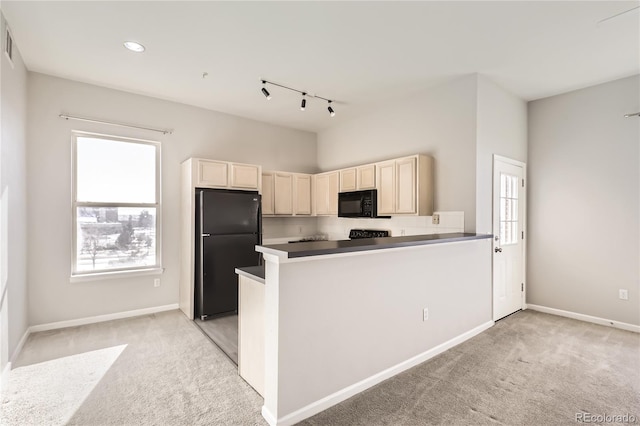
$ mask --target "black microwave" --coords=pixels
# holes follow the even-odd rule
[[[373,190],[369,190],[346,192],[342,192],[338,194],[338,217],[364,218],[377,218],[377,190]]]

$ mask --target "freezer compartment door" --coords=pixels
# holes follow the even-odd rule
[[[238,310],[238,279],[234,268],[259,265],[259,253],[254,250],[259,238],[257,234],[237,234],[231,235],[202,237],[202,266],[201,285],[198,291],[198,315],[202,317],[234,312]]]
[[[260,218],[261,214],[260,205],[260,195],[256,192],[200,189],[200,196],[201,232],[214,235],[229,234],[260,233]]]

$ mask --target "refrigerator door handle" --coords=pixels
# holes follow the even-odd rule
[[[202,232],[201,237],[209,237],[212,235],[209,233],[203,233]]]

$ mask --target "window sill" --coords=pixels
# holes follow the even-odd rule
[[[131,270],[95,273],[79,274],[72,274],[70,278],[70,283],[115,279],[119,279],[132,277],[154,275],[160,275],[164,272],[164,268],[157,267],[159,268],[154,268]]]

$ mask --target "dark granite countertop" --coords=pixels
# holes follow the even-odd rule
[[[264,284],[265,280],[265,268],[264,264],[259,266],[241,267],[235,269],[235,271],[238,275],[242,275],[254,280],[260,282]]]
[[[310,256],[324,255],[404,247],[416,246],[432,244],[456,242],[492,238],[492,234],[460,233],[448,233],[444,234],[437,234],[391,237],[332,241],[320,241],[300,242],[293,244],[285,244],[258,246],[257,251],[276,255],[288,258],[296,258]]]

